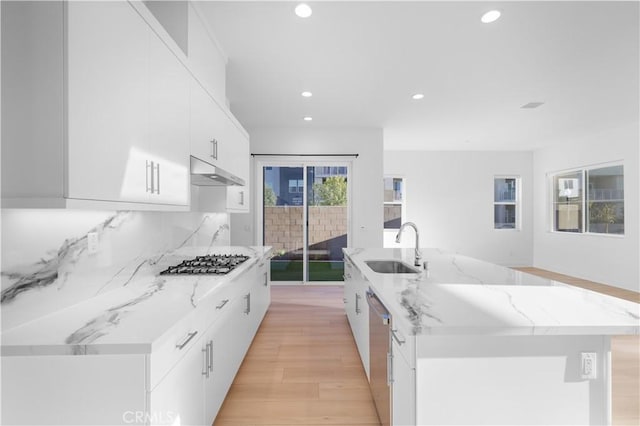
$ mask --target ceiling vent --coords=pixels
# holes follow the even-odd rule
[[[521,109],[534,109],[544,104],[544,102],[530,102],[526,104],[522,106],[521,105]]]

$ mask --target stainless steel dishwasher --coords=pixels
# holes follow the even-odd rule
[[[370,368],[370,387],[380,421],[382,426],[391,426],[391,386],[390,375],[391,347],[390,332],[391,316],[389,312],[377,296],[369,289],[366,294],[367,300],[369,307],[369,346]]]

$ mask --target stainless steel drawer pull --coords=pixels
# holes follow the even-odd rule
[[[266,272],[264,272],[264,286],[267,286],[268,288],[268,273]]]
[[[250,312],[250,307],[251,303],[250,298],[250,293],[249,293],[244,296],[244,297],[246,301],[246,306],[244,311],[245,312],[243,313],[248,315]]]
[[[160,165],[158,162],[156,165],[156,176],[154,188],[156,194],[160,194]]]
[[[146,179],[146,192],[148,192],[152,193],[153,191],[153,162],[151,162],[147,160],[146,163],[146,173],[145,171]]]
[[[398,344],[398,345],[402,345],[407,342],[406,341],[405,339],[400,339],[397,334],[398,329],[391,329],[391,334],[394,339]]]
[[[356,314],[360,314],[361,312],[360,305],[359,307],[359,302],[361,298],[361,297],[357,292],[355,295],[355,312]]]
[[[222,309],[229,301],[229,299],[224,299],[220,304],[216,306],[216,309]]]
[[[204,354],[204,366],[203,370],[201,374],[207,378],[209,378],[211,371],[212,373],[213,355],[213,342],[211,339],[202,350]]]
[[[209,346],[208,344],[201,350],[203,353],[203,369],[201,373],[201,375],[206,377],[207,379],[209,376],[209,361],[208,363],[209,357]]]
[[[213,371],[213,340],[211,340],[207,343],[208,349],[209,347],[208,358],[208,371],[211,372]]]
[[[251,293],[247,293],[246,297],[245,295],[244,297],[247,302],[247,306],[244,311],[245,314],[249,315],[249,312],[251,312]]]
[[[188,333],[186,337],[183,341],[184,342],[178,343],[176,344],[176,348],[182,350],[198,333],[199,332],[195,331],[191,333]]]
[[[216,139],[212,139],[210,142],[212,145],[212,151],[211,156],[212,158],[217,160],[218,158],[218,142]]]

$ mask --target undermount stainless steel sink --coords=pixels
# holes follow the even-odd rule
[[[395,260],[370,260],[365,262],[369,268],[378,273],[395,274],[411,273],[416,274],[420,272],[420,271],[402,262]]]

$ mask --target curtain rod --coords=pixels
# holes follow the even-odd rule
[[[355,157],[359,157],[359,153],[351,154],[278,154],[256,153],[251,153],[251,156],[274,156],[285,157],[289,156],[294,157]]]

